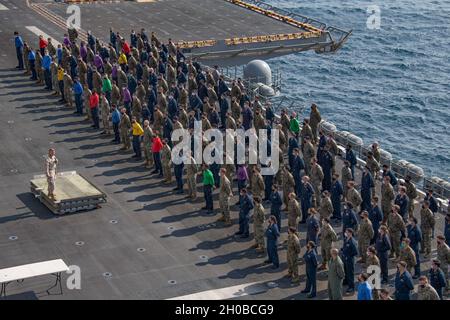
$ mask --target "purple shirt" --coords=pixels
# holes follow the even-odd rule
[[[245,166],[239,166],[237,172],[237,176],[238,180],[248,180],[248,175],[247,170]]]
[[[95,65],[97,69],[99,69],[103,67],[103,61],[101,57],[97,54],[96,56],[95,54],[94,61],[94,65]]]
[[[71,47],[71,43],[68,37],[66,36],[63,41],[64,45],[69,47],[70,45]]]
[[[117,70],[117,65],[114,65],[112,69],[112,78],[117,78],[117,74],[118,68]]]
[[[122,92],[123,99],[124,103],[131,102],[132,100],[130,92],[128,89],[129,88],[124,88]]]
[[[80,56],[81,56],[83,60],[87,57],[87,50],[85,46],[83,45],[81,45],[80,50]]]

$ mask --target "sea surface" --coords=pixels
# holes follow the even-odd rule
[[[382,148],[392,153],[395,159],[405,159],[423,168],[427,176],[438,176],[450,181],[450,0],[422,1],[403,0],[387,1],[327,0],[297,1],[269,0],[269,4],[318,19],[330,25],[354,32],[342,49],[333,55],[321,55],[311,51],[267,60],[273,71],[279,69],[283,76],[282,94],[295,101],[295,109],[303,111],[302,116],[306,115],[312,102],[318,104],[322,117],[337,125],[338,130],[347,130],[363,138],[365,145],[378,140]],[[380,29],[376,30],[367,28],[367,21],[370,15],[367,11],[368,5],[378,5],[380,9]]]

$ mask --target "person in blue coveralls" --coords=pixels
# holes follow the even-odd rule
[[[266,264],[272,263],[272,268],[275,269],[279,268],[279,259],[277,249],[278,239],[280,235],[278,227],[276,218],[274,216],[270,216],[268,220],[268,226],[266,230],[265,235],[267,239],[267,246],[268,260],[265,261]]]

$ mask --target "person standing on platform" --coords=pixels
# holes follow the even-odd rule
[[[54,195],[55,190],[56,170],[58,162],[58,158],[57,160],[56,155],[55,149],[52,148],[48,150],[48,155],[46,159],[45,165],[45,169],[48,187],[48,197],[54,201],[56,201],[55,193]]]

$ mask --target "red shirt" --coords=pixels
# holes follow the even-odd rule
[[[98,106],[99,102],[99,97],[97,93],[93,94],[92,94],[89,101],[90,107],[92,109]]]
[[[125,41],[122,47],[122,49],[125,54],[129,54],[131,51],[130,47],[126,41]]]
[[[48,44],[48,42],[44,39],[43,38],[39,40],[39,47],[42,48],[46,48]]]
[[[152,148],[152,152],[155,153],[159,153],[163,147],[163,145],[160,138],[159,137],[155,137],[154,139],[153,137]]]

